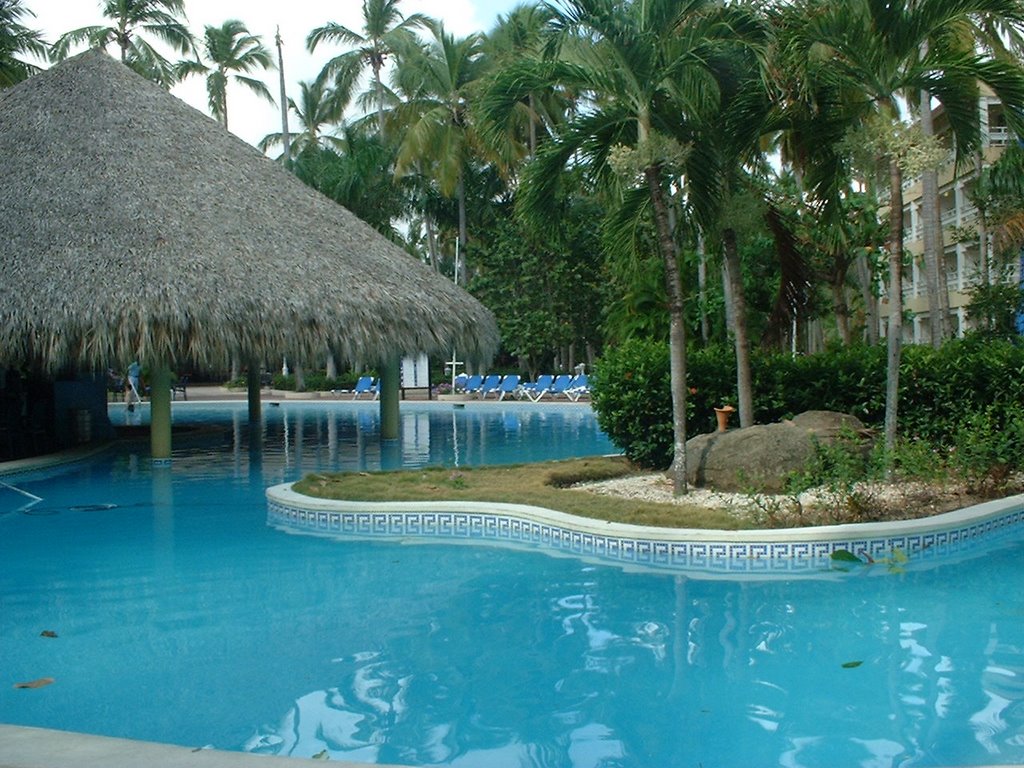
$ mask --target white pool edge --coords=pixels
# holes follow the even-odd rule
[[[1024,495],[1003,498],[927,518],[879,523],[865,523],[783,529],[729,530],[652,527],[606,522],[527,505],[485,502],[360,502],[319,499],[294,492],[291,482],[267,488],[268,523],[285,530],[336,536],[421,538],[522,544],[624,565],[691,569],[730,573],[817,572],[828,565],[834,551],[846,550],[866,559],[884,559],[898,549],[910,558],[931,559],[961,552],[1016,530],[1024,521]]]
[[[153,742],[140,741],[34,727],[0,724],[0,768],[266,768],[270,766],[311,766],[310,759],[208,749],[199,749]],[[367,768],[367,764],[339,761],[332,758],[328,764],[342,768]],[[402,768],[399,766],[376,765],[375,768]]]

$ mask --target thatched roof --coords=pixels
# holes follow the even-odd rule
[[[135,359],[225,364],[231,357],[273,359],[282,353],[299,360],[321,360],[328,349],[347,360],[377,361],[387,353],[457,353],[469,360],[487,360],[498,344],[493,315],[468,294],[417,261],[346,210],[316,192],[208,118],[100,51],[90,50],[0,93],[0,362],[56,369],[70,364],[97,369]]]

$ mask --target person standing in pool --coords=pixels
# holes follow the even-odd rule
[[[125,401],[129,411],[134,411],[134,402],[141,402],[141,398],[139,394],[141,367],[137,360],[129,365],[127,371],[127,382],[125,390]]]

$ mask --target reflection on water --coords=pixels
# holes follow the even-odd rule
[[[539,438],[526,411],[516,426],[509,415],[485,426],[451,409],[413,410],[403,424],[403,439],[382,447],[370,407],[327,413],[283,406],[251,435],[244,416],[229,412],[213,433],[178,441],[172,468],[152,467],[137,445],[73,471],[18,480],[17,487],[43,500],[19,512],[27,497],[9,489],[10,512],[0,508],[0,722],[271,754],[397,764],[505,768],[667,768],[777,766],[803,768],[967,766],[1024,763],[1024,588],[1020,544],[1002,542],[961,561],[910,563],[901,575],[877,568],[791,580],[637,572],[529,551],[459,545],[344,541],[286,534],[266,526],[265,487],[317,468],[377,468],[390,462],[468,464],[493,451],[498,460],[518,460],[537,448],[577,449],[595,429],[592,422],[547,412]],[[54,677],[55,683],[37,691],[14,690],[14,681]]]
[[[399,636],[332,660],[331,685],[298,695],[279,721],[265,724],[246,741],[246,750],[307,757],[324,752],[336,759],[418,765],[571,767],[575,768],[780,765],[789,768],[871,767],[1016,764],[1024,759],[1024,623],[990,620],[983,599],[964,602],[955,586],[942,586],[955,574],[932,570],[898,576],[830,581],[726,582],[660,575],[639,577],[588,565],[572,570],[572,577],[557,565],[539,568],[538,581],[562,570],[562,577],[540,584],[513,575],[508,585],[491,576],[457,578],[454,584],[410,596]],[[501,552],[499,568],[517,555]]]
[[[264,467],[278,468],[291,475],[320,470],[369,471],[428,466],[470,466],[538,461],[619,452],[600,430],[590,407],[573,405],[471,404],[454,409],[450,404],[426,403],[403,403],[400,415],[400,434],[398,440],[381,440],[378,404],[367,402],[282,402],[265,406],[262,421],[256,429],[250,429],[244,403],[175,407],[174,424],[230,425],[230,433],[226,436],[240,472],[249,452],[258,450]],[[148,422],[148,413],[138,408],[133,415],[121,409],[110,412],[113,423]]]

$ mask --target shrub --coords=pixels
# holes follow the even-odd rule
[[[1024,345],[1011,341],[970,337],[948,342],[939,349],[915,345],[905,348],[901,368],[899,418],[902,454],[895,457],[897,468],[907,472],[927,471],[929,453],[935,455],[936,446],[954,446],[964,439],[961,433],[992,433],[995,425],[963,421],[970,415],[986,412],[1013,414],[1024,408]],[[758,352],[752,356],[755,422],[775,422],[808,410],[831,410],[855,415],[869,427],[881,428],[884,416],[886,349],[882,345],[839,348],[808,356]],[[592,383],[594,407],[601,427],[631,460],[642,466],[661,469],[671,465],[673,439],[668,350],[665,343],[632,341],[608,350],[596,366]],[[714,407],[736,403],[735,365],[731,347],[717,346],[692,352],[688,358],[688,433],[693,434],[715,430]],[[1014,431],[1017,422],[1008,420],[1004,428]],[[967,444],[962,454],[973,455]]]
[[[606,350],[591,376],[592,402],[601,428],[617,446],[621,447],[629,460],[643,467],[665,469],[671,464],[673,452],[672,408],[669,384],[670,378],[668,348],[666,344],[639,340],[631,340]]]
[[[1021,447],[1024,443],[1024,407],[991,406],[964,416],[956,432],[948,464],[958,477],[966,482],[968,489],[986,496],[993,496],[1001,494],[1010,482],[1014,473],[1024,469],[1024,452]]]

